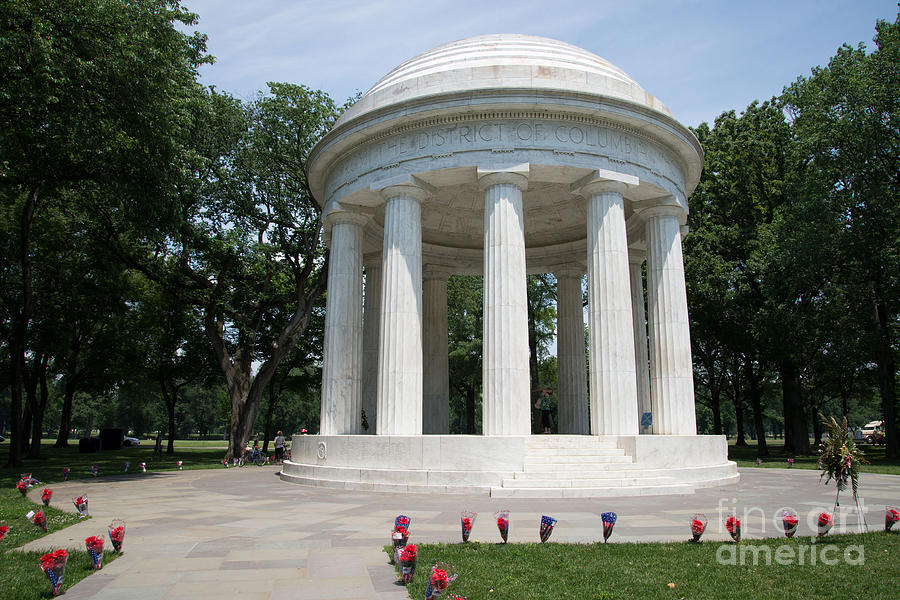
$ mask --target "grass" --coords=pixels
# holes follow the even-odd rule
[[[811,446],[813,454],[806,456],[797,456],[787,453],[783,449],[783,440],[767,439],[767,448],[770,456],[763,458],[759,468],[788,468],[787,458],[794,458],[794,463],[792,468],[818,470],[818,457],[815,446]],[[885,446],[867,446],[860,446],[870,464],[862,465],[861,472],[900,475],[900,460],[885,458]],[[729,459],[736,462],[739,467],[755,467],[757,456],[757,444],[755,440],[747,440],[748,446],[736,446],[733,439],[729,439]]]
[[[576,544],[448,544],[418,546],[418,567],[409,588],[411,598],[424,597],[426,579],[432,564],[440,560],[455,566],[460,576],[448,590],[471,600],[574,599],[613,600],[645,599],[742,600],[810,598],[823,599],[867,598],[884,599],[896,597],[900,568],[896,558],[900,550],[900,535],[875,532],[866,534],[830,536],[816,544],[814,538],[759,540],[737,544],[706,543]],[[791,565],[780,565],[774,559],[776,550],[783,545],[795,557]],[[739,554],[735,554],[737,564],[719,564],[717,552],[746,552],[742,567]],[[863,565],[846,564],[843,559],[846,551],[854,562],[861,556],[854,546],[862,548]],[[838,564],[831,566],[821,562],[821,552],[825,546],[835,546],[824,555],[826,559],[839,559]],[[811,550],[817,550],[817,563],[810,564]],[[798,564],[802,546],[805,564]],[[772,560],[766,565],[766,552],[771,553]],[[759,558],[755,567],[753,558],[756,552]]]

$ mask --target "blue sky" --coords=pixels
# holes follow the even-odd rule
[[[652,94],[661,99],[684,124],[693,126],[732,109],[740,111],[755,99],[767,99],[816,65],[824,65],[842,43],[872,45],[876,18],[894,21],[898,10],[896,0],[784,0],[778,1],[630,0],[515,0],[372,0],[364,2],[345,0],[185,0],[183,4],[201,16],[197,29],[209,36],[208,48],[217,63],[201,68],[202,82],[245,99],[251,97],[269,81],[287,81],[325,90],[340,103],[358,90],[363,92],[398,64],[430,48],[464,37],[492,33],[519,33],[549,37],[580,46],[616,64]]]

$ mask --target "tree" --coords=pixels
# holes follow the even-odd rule
[[[176,30],[175,23],[194,24],[196,16],[182,9],[176,0],[138,0],[126,3],[113,0],[6,0],[0,8],[0,78],[5,82],[0,93],[0,191],[3,201],[0,217],[5,233],[0,260],[0,291],[3,307],[0,335],[8,339],[11,399],[11,445],[8,465],[20,465],[23,439],[23,380],[36,299],[34,284],[35,265],[33,245],[42,232],[33,226],[41,212],[59,202],[64,191],[78,191],[74,197],[86,199],[85,214],[90,214],[100,199],[119,198],[129,210],[148,215],[161,207],[156,201],[161,173],[166,173],[175,155],[174,134],[179,125],[178,101],[196,80],[198,65],[204,60],[205,38],[198,34],[186,35]]]
[[[483,278],[476,276],[454,275],[449,278],[447,287],[448,309],[448,346],[451,416],[451,429],[468,434],[476,434],[480,429],[478,416],[481,397],[483,354]]]
[[[809,77],[802,77],[785,89],[784,98],[802,143],[802,152],[811,169],[827,186],[826,198],[830,209],[838,218],[836,253],[829,276],[840,285],[849,303],[847,308],[856,318],[859,330],[864,332],[865,355],[875,363],[887,440],[887,457],[898,457],[900,453],[897,424],[897,353],[900,323],[900,138],[900,17],[893,22],[879,21],[876,25],[875,50],[867,56],[864,44],[854,48],[844,44],[825,68],[815,68]]]

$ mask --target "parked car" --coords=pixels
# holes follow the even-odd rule
[[[884,436],[883,421],[877,420],[879,421],[872,421],[863,426],[860,430],[862,439],[869,444],[884,444]]]
[[[136,446],[140,445],[140,439],[128,436],[124,436],[123,442],[123,446],[127,447]]]

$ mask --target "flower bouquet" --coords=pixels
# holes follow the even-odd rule
[[[99,470],[97,465],[92,465],[90,470],[93,477],[97,477],[98,476],[98,472]]]
[[[88,498],[86,494],[84,494],[72,499],[73,504],[81,518],[88,516]]]
[[[605,512],[601,514],[601,518],[603,523],[603,533],[604,543],[607,543],[609,538],[612,534],[613,528],[617,520],[617,514],[613,512]]]
[[[25,482],[26,486],[30,487],[34,485],[39,485],[41,482],[32,476],[32,473],[24,473],[20,475],[20,479]]]
[[[428,600],[441,596],[458,576],[453,567],[443,562],[439,562],[432,566],[426,590],[425,598]]]
[[[5,521],[0,521],[0,541],[1,541],[5,538],[8,533],[9,529]]]
[[[392,531],[392,544],[394,552],[394,563],[398,562],[399,558],[399,552],[407,545],[409,534],[408,530],[401,525],[396,525]]]
[[[16,489],[21,493],[24,498],[27,494],[28,485],[24,479],[20,479],[16,484]]]
[[[85,544],[92,561],[92,565],[95,570],[98,570],[102,568],[103,549],[104,541],[102,537],[92,536],[85,539]]]
[[[540,539],[541,543],[545,543],[549,538],[553,530],[557,520],[551,517],[542,514],[540,526]]]
[[[45,515],[44,515],[43,511],[40,510],[36,511],[30,511],[26,514],[26,518],[34,525],[41,528],[44,532],[48,532],[48,527]]]
[[[52,593],[54,596],[60,593],[68,555],[65,549],[60,549],[44,555],[40,558],[40,567],[46,574],[50,582],[52,589]]]
[[[140,465],[142,472],[146,472],[146,464],[145,462],[141,462]]]
[[[183,461],[179,460],[177,462],[177,466],[179,470],[183,470]]]
[[[818,532],[818,537],[822,537],[830,531],[834,524],[834,519],[832,514],[826,511],[822,511],[818,516],[817,522]]]
[[[799,520],[797,513],[791,509],[784,509],[782,512],[782,521],[784,533],[787,538],[793,538],[798,528]]]
[[[115,519],[108,525],[108,534],[115,551],[121,553],[125,535],[125,522],[120,519]]]
[[[42,503],[43,501],[44,506],[49,506],[52,495],[52,489],[47,488],[42,491],[41,497]]]
[[[499,532],[504,543],[507,543],[509,530],[509,510],[501,510],[494,514]]]
[[[708,521],[707,517],[701,513],[696,513],[691,518],[690,526],[692,535],[692,541],[698,543],[699,543],[704,532]]]
[[[411,521],[410,517],[403,515],[398,515],[395,519],[394,527],[403,527],[407,529],[410,527]]]
[[[725,526],[727,531],[735,542],[740,542],[741,538],[741,521],[736,515],[728,514],[725,520]]]
[[[417,562],[417,546],[414,544],[410,544],[405,546],[400,550],[397,561],[400,567],[401,579],[405,585],[409,583],[414,575]]]
[[[759,467],[762,463],[763,462],[761,458],[757,458],[756,461],[756,467]]]
[[[792,458],[788,458],[787,460],[789,468],[791,468],[792,467],[794,463],[794,459]]]
[[[70,469],[71,468],[65,467],[62,471],[64,481],[67,481],[69,477]]]
[[[885,532],[890,531],[894,524],[900,521],[900,508],[893,506],[886,506],[885,521]]]
[[[477,513],[472,511],[463,511],[460,517],[462,536],[462,540],[464,543],[468,541],[477,515]]]

